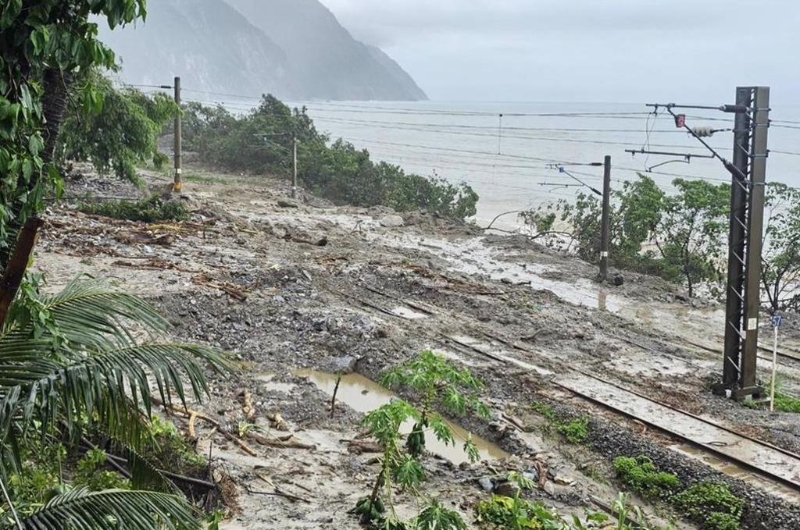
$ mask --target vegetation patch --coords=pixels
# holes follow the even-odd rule
[[[156,194],[138,201],[124,201],[86,202],[79,205],[79,210],[84,213],[92,215],[98,215],[122,220],[139,221],[149,223],[167,221],[181,221],[189,219],[189,214],[183,203],[178,201],[166,201],[160,196]]]
[[[619,479],[633,491],[639,493],[645,497],[652,498],[668,499],[680,490],[681,485],[677,475],[659,470],[650,459],[644,456],[634,457],[623,457],[615,458],[613,467]]]
[[[744,509],[744,500],[735,496],[726,484],[710,482],[701,482],[693,485],[675,496],[674,505],[686,516],[702,525],[703,530],[738,530]]]
[[[589,423],[589,418],[585,417],[571,417],[567,415],[557,413],[552,406],[544,402],[536,401],[531,406],[533,410],[545,418],[547,421],[546,430],[553,430],[565,438],[569,443],[576,444],[580,444],[586,442],[589,438],[590,434]]]
[[[238,117],[221,107],[212,108],[195,103],[188,104],[184,112],[184,137],[186,149],[198,152],[203,163],[233,172],[276,175],[288,178],[293,170],[294,139],[297,140],[298,162],[298,176],[308,190],[336,203],[367,207],[382,205],[400,211],[423,210],[449,218],[464,219],[475,215],[478,196],[467,184],[455,184],[434,175],[426,176],[406,173],[400,166],[372,160],[369,152],[341,139],[334,141],[318,131],[305,109],[291,109],[273,96],[265,96],[257,109]]]
[[[640,510],[629,506],[627,495],[620,495],[612,507],[616,521],[612,522],[607,513],[587,511],[584,517],[573,516],[569,518],[563,517],[556,511],[540,503],[520,498],[521,492],[533,488],[533,484],[519,474],[513,473],[508,478],[519,486],[517,492],[513,497],[494,495],[489,499],[478,502],[475,507],[475,522],[480,528],[491,530],[584,530],[600,528],[611,530],[647,530],[651,528]]]
[[[418,357],[386,373],[381,381],[389,387],[407,386],[420,394],[422,405],[420,409],[401,399],[394,400],[367,414],[364,419],[365,426],[383,449],[381,466],[370,494],[357,502],[354,512],[362,524],[391,529],[466,529],[466,525],[458,513],[443,507],[436,500],[428,499],[415,519],[405,522],[399,519],[392,502],[394,487],[418,496],[422,495],[420,490],[427,474],[419,459],[424,451],[426,436],[431,435],[446,445],[456,445],[452,430],[433,405],[440,402],[448,410],[463,414],[470,412],[483,416],[488,415],[488,408],[475,397],[475,390],[482,387],[481,382],[466,369],[462,370],[446,359],[429,351],[422,351]],[[469,437],[464,444],[464,450],[471,462],[479,460],[478,449]],[[400,433],[401,426],[413,421],[412,431],[406,436]]]
[[[698,523],[703,530],[738,530],[742,518],[745,501],[734,495],[726,484],[714,482],[699,482],[683,490],[679,478],[675,474],[659,470],[650,459],[644,456],[632,457],[622,456],[614,459],[613,466],[619,479],[633,491],[648,499],[660,499],[669,503],[684,517]]]
[[[794,413],[800,413],[800,399],[794,397],[780,392],[776,392],[774,403],[774,409],[781,412]]]

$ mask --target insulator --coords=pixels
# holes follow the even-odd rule
[[[711,127],[701,126],[703,127],[698,127],[692,128],[692,132],[697,136],[702,138],[707,137],[711,137],[717,131]]]

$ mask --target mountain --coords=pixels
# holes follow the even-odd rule
[[[224,0],[240,12],[254,25],[260,29],[285,51],[306,99],[401,100],[426,99],[425,95],[412,79],[393,61],[383,54],[354,39],[329,10],[317,0]]]
[[[121,79],[130,84],[159,85],[170,84],[175,75],[181,76],[187,99],[202,99],[202,92],[256,96],[269,92],[283,99],[306,100],[426,100],[425,94],[399,65],[381,50],[357,41],[318,0],[153,0],[148,3],[148,15],[145,22],[111,31],[101,25],[101,39],[118,53],[122,64]]]
[[[272,93],[283,96],[292,94],[296,89],[284,51],[261,31],[248,23],[245,17],[220,0],[157,0],[148,3],[148,14],[146,22],[111,31],[101,24],[101,39],[116,52],[122,63],[122,79],[128,83],[152,85],[171,85],[175,75],[181,76],[183,87],[208,92],[231,92],[257,96],[263,93]],[[200,97],[187,91],[186,98]]]

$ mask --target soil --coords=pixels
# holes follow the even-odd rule
[[[211,455],[216,475],[238,493],[238,504],[223,529],[358,528],[357,520],[349,511],[370,489],[378,468],[376,454],[355,452],[349,441],[361,438],[363,411],[379,404],[380,392],[368,388],[340,401],[331,417],[330,396],[304,369],[330,373],[356,372],[370,379],[426,349],[435,350],[465,366],[486,383],[481,395],[492,411],[491,419],[451,418],[486,442],[487,455],[510,455],[471,465],[434,453],[425,457],[425,494],[439,498],[472,522],[474,503],[488,497],[478,481],[516,471],[550,470],[534,497],[568,515],[612,503],[622,488],[614,479],[609,462],[616,456],[645,454],[687,483],[709,478],[725,481],[748,502],[742,528],[792,529],[800,527],[800,507],[739,479],[719,473],[696,459],[673,450],[676,440],[565,394],[551,382],[566,367],[594,373],[647,396],[800,454],[800,416],[744,407],[709,392],[720,371],[724,308],[714,300],[689,303],[679,288],[650,277],[621,273],[623,285],[597,284],[595,267],[517,236],[484,235],[476,226],[415,212],[399,214],[385,208],[337,207],[309,196],[291,200],[288,184],[270,178],[225,175],[189,168],[182,198],[192,214],[190,222],[145,224],[84,215],[76,210],[74,199],[52,206],[36,253],[35,268],[47,275],[49,288],[56,289],[79,274],[89,274],[147,298],[173,323],[172,339],[206,344],[228,351],[239,369],[233,374],[212,374],[209,400],[191,406],[217,419],[227,431],[240,435],[251,454],[203,420],[197,420],[198,453]],[[544,399],[565,414],[591,417],[589,441],[576,447],[565,443],[529,405]],[[76,168],[83,176],[67,181],[67,196],[138,197],[147,192],[93,176],[84,166]],[[778,365],[784,391],[800,396],[800,361],[785,359]],[[400,515],[410,519],[418,509],[416,498],[400,492],[394,500]],[[796,319],[790,317],[782,349],[800,351]],[[635,499],[653,521],[672,518],[668,509]],[[145,171],[148,187],[161,193],[170,184],[166,176]],[[248,390],[256,413],[247,419],[239,395]],[[763,361],[759,373],[764,381],[770,378],[771,362]],[[275,442],[290,435],[294,447],[277,447]],[[186,419],[174,417],[180,428],[188,430]],[[692,527],[677,518],[678,527]]]

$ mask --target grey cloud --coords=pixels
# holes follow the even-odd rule
[[[800,2],[787,0],[337,0],[322,0],[355,36],[382,47],[400,62],[435,99],[548,99],[571,98],[612,101],[642,100],[657,97],[728,98],[736,84],[771,84],[776,99],[792,103],[800,90],[800,78],[793,53],[798,44],[796,24],[800,17]]]

